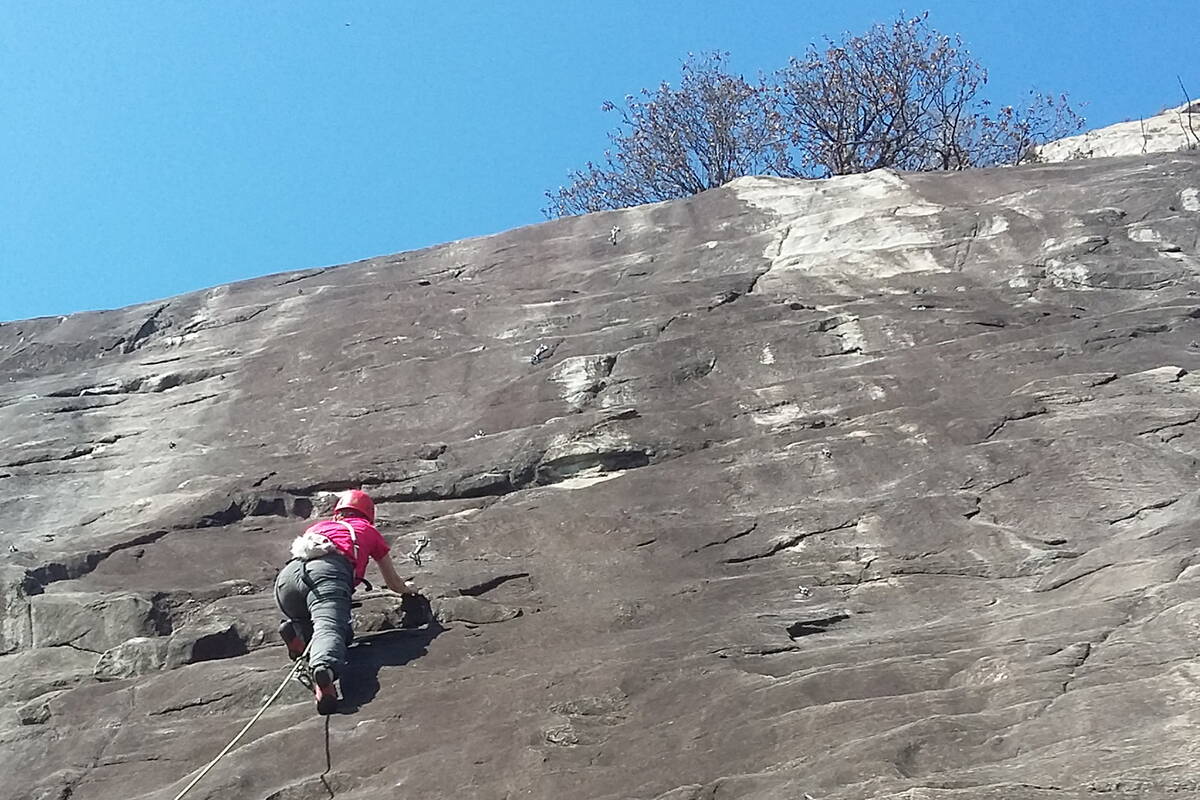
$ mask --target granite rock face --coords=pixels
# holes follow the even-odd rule
[[[294,683],[189,798],[586,798],[655,800],[889,798],[1045,800],[1121,792],[1170,799],[1195,791],[1200,691],[1200,253],[1200,154],[1179,153],[949,174],[874,173],[813,183],[753,177],[687,200],[564,220],[351,265],[272,276],[130,308],[0,325],[0,689],[0,794],[24,800],[170,799],[239,730],[287,675],[270,586],[292,537],[343,488],[363,486],[378,499],[382,529],[400,559],[422,542],[420,575],[440,621],[430,630],[397,631],[396,601],[367,592],[325,764],[324,724]]]

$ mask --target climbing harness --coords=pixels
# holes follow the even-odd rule
[[[359,550],[356,532],[353,526],[348,522],[344,520],[338,520],[341,524],[345,526],[349,533],[352,545],[353,555],[351,561],[357,571],[357,569]]]
[[[275,691],[265,702],[256,714],[250,720],[213,760],[209,762],[173,800],[181,800],[224,756],[228,754],[241,738],[247,733],[250,728],[266,711],[269,706],[280,696],[290,680],[297,677],[298,671],[303,668],[307,670],[307,655],[311,642],[305,649],[304,654],[294,662],[287,676]],[[328,717],[326,723],[326,751],[328,759]]]
[[[326,558],[334,555],[347,558],[351,563],[353,571],[357,571],[358,566],[359,546],[356,532],[353,526],[344,520],[337,520],[349,532],[352,548],[352,554],[344,554],[325,535],[308,531],[293,541],[290,561],[301,561],[301,578],[310,591],[318,591],[316,584],[308,577],[307,562]],[[365,577],[354,580],[354,585],[364,584],[369,591],[373,590],[372,584]],[[282,606],[276,585],[275,592],[277,605]]]

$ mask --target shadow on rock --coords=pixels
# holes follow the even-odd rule
[[[348,650],[347,659],[341,678],[342,700],[339,711],[344,714],[353,714],[372,701],[378,693],[380,687],[378,675],[382,667],[402,666],[426,654],[430,642],[447,629],[435,620],[422,629],[401,629],[361,635]]]

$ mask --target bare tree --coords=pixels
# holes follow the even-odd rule
[[[642,90],[638,96],[628,95],[620,108],[610,100],[601,107],[606,111],[620,111],[621,126],[609,135],[611,145],[600,164],[589,162],[584,169],[570,173],[570,184],[545,193],[550,205],[542,211],[549,217],[590,212],[682,197],[720,186],[734,178],[748,174],[779,173],[778,161],[786,158],[786,142],[770,104],[771,97],[764,86],[754,84],[726,70],[727,52],[691,55],[684,61],[678,89],[663,81],[656,90]]]
[[[820,177],[866,171],[882,167],[912,170],[959,167],[963,157],[962,131],[968,107],[987,77],[958,41],[927,29],[924,16],[883,26],[878,24],[862,36],[849,36],[838,42],[827,39],[823,51],[811,44],[802,58],[794,58],[776,74],[780,107],[794,147],[799,151],[795,164],[797,175]]]
[[[1028,101],[1022,107],[1002,106],[993,114],[981,112],[975,116],[976,123],[972,128],[973,138],[970,143],[969,152],[970,159],[962,166],[971,167],[1018,164],[1030,159],[1032,147],[1079,132],[1085,121],[1071,106],[1065,94],[1055,95],[1030,91]]]
[[[828,41],[822,51],[811,45],[803,58],[794,58],[777,75],[780,107],[796,153],[794,174],[815,177],[859,172],[885,167],[903,170],[950,170],[1017,162],[1031,146],[1078,130],[1083,122],[1062,96],[1032,94],[1031,102],[1023,110],[1004,105],[992,116],[990,103],[980,95],[988,79],[987,71],[968,53],[959,37],[940,34],[928,26],[926,15],[875,26],[863,35]]]
[[[924,15],[873,27],[864,34],[812,46],[774,75],[776,83],[751,83],[726,69],[727,52],[692,56],[685,60],[678,89],[664,82],[658,88],[627,96],[622,107],[607,101],[602,108],[620,112],[621,122],[602,161],[570,173],[570,184],[548,192],[547,217],[591,212],[692,195],[748,174],[823,177],[886,168],[915,171],[952,170],[1021,162],[1032,146],[1079,131],[1083,122],[1064,96],[1032,93],[1026,106],[994,106],[982,95],[989,75],[957,38],[933,31]]]

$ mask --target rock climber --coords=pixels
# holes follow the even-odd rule
[[[279,630],[291,659],[299,659],[307,649],[318,714],[333,714],[338,706],[337,680],[339,671],[345,662],[347,645],[351,637],[351,595],[356,585],[363,581],[368,562],[373,558],[378,565],[386,587],[403,596],[402,607],[407,612],[414,609],[427,620],[428,604],[412,580],[401,577],[389,554],[389,546],[374,525],[375,512],[373,499],[364,491],[350,490],[340,494],[331,518],[311,525],[292,542],[291,559],[278,574],[275,583],[275,599],[284,619]]]

